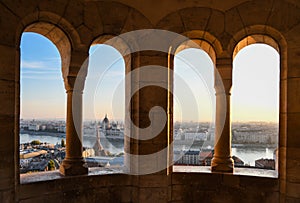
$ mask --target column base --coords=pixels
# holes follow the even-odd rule
[[[234,162],[232,158],[231,157],[227,158],[223,158],[215,157],[212,159],[211,166],[211,171],[214,172],[222,172],[233,173],[234,166]]]
[[[80,175],[84,175],[88,174],[88,168],[85,164],[84,160],[82,159],[74,159],[76,160],[70,159],[65,159],[60,166],[59,170],[62,175],[69,176]]]

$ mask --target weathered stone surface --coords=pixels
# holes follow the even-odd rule
[[[224,13],[217,10],[212,10],[212,12],[209,19],[206,29],[206,31],[213,35],[214,36],[218,37],[219,36],[225,31],[225,25],[224,21],[225,15]]]
[[[0,4],[0,155],[0,202],[169,202],[300,202],[300,159],[299,155],[300,143],[299,133],[300,129],[300,67],[299,52],[300,40],[299,32],[300,13],[299,2],[292,0],[265,1],[255,0],[201,1],[187,0],[143,1],[121,0],[111,1],[57,0],[53,1],[47,0],[3,0]],[[156,173],[144,176],[135,176],[120,174],[102,174],[90,170],[90,175],[85,175],[61,177],[56,170],[56,175],[49,174],[50,178],[41,177],[35,181],[19,181],[17,154],[19,141],[15,135],[18,131],[19,105],[19,72],[20,60],[18,55],[21,30],[37,32],[49,38],[58,48],[63,60],[63,73],[66,89],[73,90],[75,78],[88,56],[89,45],[100,36],[115,36],[130,31],[158,28],[188,35],[206,42],[204,50],[210,53],[211,47],[215,47],[217,66],[222,58],[226,58],[228,66],[219,69],[228,94],[232,83],[232,58],[235,46],[243,39],[247,39],[246,45],[257,42],[273,45],[278,43],[281,63],[280,119],[279,178],[247,176],[239,173],[225,174],[212,174],[209,170],[198,172],[170,172],[164,168]],[[128,56],[126,71],[148,65],[157,65],[173,69],[173,58],[168,56],[169,49],[175,50],[174,39],[168,39],[151,41],[147,31],[136,39],[129,42],[124,50],[129,48],[133,50],[144,49],[146,45],[152,48],[159,45],[165,53],[155,52],[146,50]],[[149,118],[149,110],[154,106],[161,106],[172,118],[172,112],[168,106],[168,92],[163,88],[148,87],[139,91],[132,100],[131,118],[138,127],[149,127],[151,118],[156,120],[162,113],[156,110]],[[172,128],[164,127],[155,138],[143,141],[131,139],[126,139],[126,151],[136,155],[150,154],[162,150],[168,146]],[[132,78],[132,88],[145,84],[168,85],[167,71],[163,74],[149,74],[141,78]],[[79,170],[66,175],[87,174],[87,169],[81,166],[81,144],[74,139],[69,154],[76,156],[80,159]],[[151,163],[157,170],[163,162],[167,168],[166,160],[168,153],[161,155],[155,155]],[[230,154],[229,138],[220,147],[220,154]],[[141,162],[134,162],[129,166],[138,171],[149,165]],[[80,77],[81,86],[77,89],[83,90],[87,65]],[[228,138],[230,121],[229,117],[225,129]],[[137,46],[142,42],[143,47]],[[137,135],[142,136],[138,130]],[[68,119],[70,125],[73,123]]]
[[[165,17],[159,22],[158,23],[156,27],[159,29],[165,29],[173,32],[180,33],[184,33],[185,29],[186,28],[182,27],[182,19],[179,13],[175,12],[170,14]]]
[[[299,198],[300,200],[300,196],[299,192],[300,188],[300,184],[298,183],[292,183],[287,181],[286,188],[286,195],[290,197],[297,198]]]
[[[15,71],[16,63],[16,58],[20,56],[17,55],[18,52],[17,52],[14,47],[4,46],[0,45],[0,51],[1,55],[0,60],[1,67],[0,68],[0,79],[10,81],[14,81],[15,79],[15,75],[16,69]]]
[[[238,11],[244,25],[244,26],[248,26],[252,25],[261,24],[260,22],[265,22],[267,21],[269,16],[272,11],[272,0],[266,0],[264,1],[253,1],[241,4],[241,5],[237,7]],[[259,15],[259,19],[258,17]]]
[[[8,190],[1,190],[0,193],[0,201],[3,203],[9,203],[14,202],[16,201],[15,194],[14,190],[12,189]]]
[[[272,12],[269,17],[267,22],[265,23],[267,24],[282,32],[285,32],[289,30],[299,23],[300,17],[297,13],[299,9],[299,8],[292,4],[286,3],[283,2],[285,1],[275,1],[272,10]]]
[[[84,3],[81,1],[76,0],[74,1],[69,1],[67,6],[65,9],[63,17],[67,19],[73,27],[77,28],[78,27],[83,23],[84,17],[83,19],[84,11]]]
[[[154,201],[157,202],[167,202],[168,196],[168,188],[159,187],[157,188],[140,188],[139,191],[140,195],[139,200],[139,202],[145,202],[150,203]]]
[[[229,10],[225,13],[225,24],[224,22],[225,29],[224,31],[229,33],[233,35],[238,32],[242,30],[244,27],[244,25],[240,16],[238,9],[235,7]],[[242,40],[240,39],[235,39],[238,40]]]
[[[63,16],[66,9],[69,5],[69,3],[68,1],[54,0],[47,0],[45,1],[38,1],[38,8],[41,12],[42,11],[52,12],[60,16]],[[27,7],[25,6],[23,5],[23,7]],[[27,2],[26,0],[25,2]]]
[[[300,113],[300,107],[299,103],[300,99],[300,78],[290,78],[287,83],[287,92],[288,90],[287,97],[287,108],[289,113]]]
[[[300,118],[300,113],[288,113],[287,116],[287,145],[288,147],[299,148],[300,146],[299,132]]]
[[[289,63],[288,76],[289,78],[300,77],[300,61],[298,60],[291,60],[300,57],[300,49],[298,45],[298,48],[296,48],[292,49],[292,48],[288,50],[288,59]]]
[[[206,30],[206,29],[208,22],[209,19],[212,12],[210,9],[204,8],[187,8],[189,9],[184,9],[180,11],[179,12],[182,19],[183,26],[184,26],[186,31],[195,30]]]
[[[18,25],[18,17],[13,14],[8,8],[1,4],[0,5],[0,31],[1,29],[0,36],[0,44],[12,46],[16,45],[15,44],[16,39],[15,32]]]
[[[101,2],[101,4],[98,4],[98,12],[101,17],[101,19],[103,27],[103,32],[106,33],[111,33],[120,34],[125,24],[128,15],[130,10],[129,8],[122,4],[118,4],[113,2],[112,3],[108,2]]]

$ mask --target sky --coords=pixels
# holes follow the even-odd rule
[[[174,113],[174,121],[191,121],[212,122],[214,121],[215,97],[214,85],[213,76],[214,67],[212,62],[209,56],[202,50],[191,48],[192,49],[187,49],[180,52],[175,56],[174,67]]]
[[[267,45],[262,44],[248,45],[239,52],[234,60],[233,67],[233,74],[232,99],[232,121],[256,121],[258,120],[263,121],[279,122],[279,83],[280,79],[279,72],[279,67],[280,61],[278,52],[273,48]]]
[[[21,41],[21,70],[20,68],[21,76],[21,118],[29,119],[46,118],[61,119],[65,118],[65,103],[66,99],[61,70],[61,62],[59,53],[55,45],[46,38],[40,35],[31,33],[23,33]]]
[[[255,44],[243,48],[236,56],[233,62],[233,81],[231,103],[233,121],[257,121],[278,122],[279,114],[279,56],[276,50],[267,45]],[[66,96],[61,71],[61,62],[59,53],[54,44],[46,38],[38,34],[32,33],[23,33],[21,42],[21,118],[28,119],[64,119],[66,112]],[[215,95],[213,77],[213,64],[209,57],[204,51],[192,48],[181,51],[175,56],[174,69],[174,121],[200,121],[213,122],[215,114]],[[84,119],[103,119],[106,114],[114,120],[124,120],[124,93],[125,63],[119,52],[107,45],[95,45],[90,48],[89,68],[83,96],[83,105]]]

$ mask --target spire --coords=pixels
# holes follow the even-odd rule
[[[107,156],[107,152],[104,149],[101,143],[100,138],[100,134],[99,127],[96,127],[96,141],[93,147],[96,156]]]

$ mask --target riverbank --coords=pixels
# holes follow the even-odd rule
[[[256,144],[232,144],[232,147],[235,148],[275,148],[275,150],[278,146],[274,144],[270,144],[262,143],[258,144],[254,143]]]
[[[42,135],[47,136],[51,136],[55,137],[64,138],[66,137],[65,133],[56,132],[42,131],[38,131],[24,130],[20,130],[20,134],[27,134],[31,135],[44,136]]]

